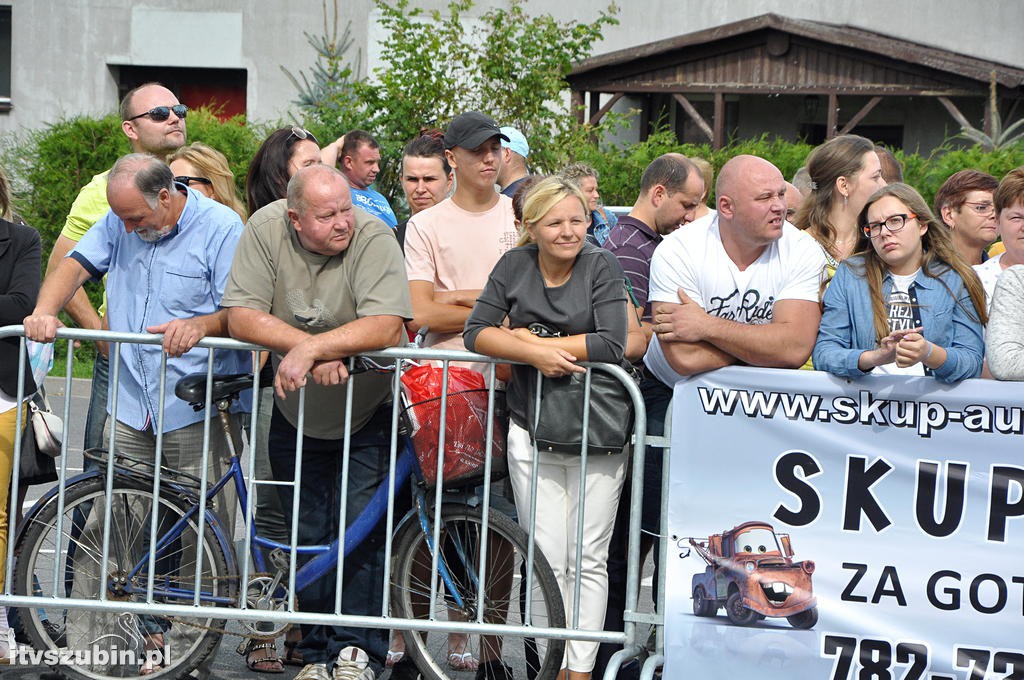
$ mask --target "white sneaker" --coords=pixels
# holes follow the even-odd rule
[[[10,628],[0,628],[0,665],[8,665],[12,663],[17,647],[14,630]]]
[[[294,680],[331,680],[331,675],[328,673],[326,664],[322,663],[315,663],[305,665],[294,678]]]
[[[333,670],[333,680],[375,680],[376,674],[369,665],[369,658],[365,651],[357,647],[351,646],[343,649],[339,654]]]

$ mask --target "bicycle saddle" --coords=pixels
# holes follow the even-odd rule
[[[251,388],[253,383],[252,375],[247,373],[240,374],[214,374],[212,386],[212,401],[216,402],[226,399],[235,399],[241,391]],[[175,384],[175,396],[195,406],[202,407],[206,397],[207,373],[193,373],[182,378]]]

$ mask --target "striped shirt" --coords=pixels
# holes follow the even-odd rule
[[[611,251],[617,258],[629,281],[638,304],[644,307],[643,321],[651,321],[651,307],[648,300],[650,264],[655,249],[664,238],[640,220],[627,215],[618,219],[618,223],[611,231],[603,247]]]

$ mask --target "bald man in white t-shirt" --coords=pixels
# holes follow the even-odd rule
[[[744,154],[728,161],[720,171],[716,186],[716,213],[684,226],[665,239],[652,258],[650,295],[653,305],[654,336],[644,360],[650,370],[668,385],[687,376],[734,364],[798,369],[808,358],[814,346],[820,320],[819,292],[825,265],[824,254],[813,238],[785,222],[787,185],[780,171],[768,161]]]

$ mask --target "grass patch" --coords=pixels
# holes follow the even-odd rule
[[[94,353],[80,350],[75,351],[73,358],[72,376],[76,378],[84,378],[91,379],[93,373]],[[67,340],[58,340],[55,344],[54,363],[48,375],[63,378],[66,373],[67,351]]]

